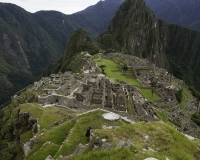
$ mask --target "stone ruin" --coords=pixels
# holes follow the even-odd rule
[[[115,84],[106,77],[98,72],[96,66],[94,66],[93,62],[89,63],[88,66],[83,66],[83,74],[74,74],[70,72],[54,74],[47,78],[43,78],[41,81],[34,83],[33,87],[34,89],[43,88],[43,92],[38,98],[38,102],[42,105],[54,105],[60,107],[89,110],[91,109],[100,108],[121,113],[127,113],[127,99],[130,103],[133,112],[133,116],[138,120],[149,121],[156,121],[160,119],[153,108],[154,106],[159,111],[164,113],[169,117],[167,118],[182,129],[186,133],[193,135],[197,133],[200,134],[198,127],[192,120],[184,121],[185,115],[191,116],[197,109],[196,104],[196,100],[191,101],[188,105],[188,111],[182,112],[174,93],[180,89],[176,86],[172,85],[172,79],[175,78],[164,69],[158,68],[147,60],[127,55],[114,53],[116,54],[106,54],[106,57],[112,59],[119,57],[127,66],[133,70],[134,75],[141,83],[143,87],[150,88],[162,98],[151,103],[146,100],[145,97],[138,92],[137,88],[131,85],[124,83]],[[169,106],[169,110],[163,109],[167,106]],[[90,58],[87,62],[91,62]],[[190,117],[186,118],[190,120]]]

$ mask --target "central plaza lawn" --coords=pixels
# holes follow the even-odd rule
[[[152,95],[152,89],[150,88],[137,88],[137,89],[147,100],[152,102],[153,101],[162,99],[161,98],[158,94],[157,95],[154,91]]]
[[[98,66],[105,65],[106,67],[104,72],[106,73],[106,74],[113,82],[118,83],[117,80],[118,78],[121,81],[123,81],[128,84],[130,84],[136,86],[141,86],[141,83],[134,77],[127,77],[122,73],[120,68],[118,68],[117,64],[112,61],[113,60],[106,59],[103,59],[99,60],[95,60],[95,62],[96,62]],[[100,67],[99,69],[101,70]]]

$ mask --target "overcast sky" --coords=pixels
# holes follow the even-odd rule
[[[40,10],[54,10],[59,11],[65,14],[70,14],[74,13],[78,11],[80,11],[88,7],[89,6],[96,4],[99,0],[0,0],[0,2],[11,3],[15,4],[19,6],[32,13],[36,12]]]

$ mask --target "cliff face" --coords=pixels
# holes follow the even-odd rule
[[[155,16],[152,11],[151,12],[147,6],[146,8],[144,1],[138,0],[126,0],[119,9],[111,23],[108,29],[108,30],[113,36],[121,47],[121,51],[130,54],[135,55],[139,57],[144,57],[149,59],[157,64],[161,67],[163,67],[166,65],[165,58],[164,49],[163,51],[164,45],[162,41],[160,41],[159,32],[159,27],[157,18]]]
[[[166,55],[171,68],[171,70],[175,76],[179,78],[184,80],[188,85],[194,85],[199,91],[200,89],[200,38],[200,32],[194,31],[180,26],[174,25],[169,25],[168,30],[168,41],[167,45],[165,49]]]

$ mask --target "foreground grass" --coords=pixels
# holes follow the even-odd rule
[[[121,81],[125,81],[123,82],[136,86],[141,86],[141,83],[134,77],[127,77],[121,72],[121,68],[118,67],[116,63],[115,64],[112,60],[106,59],[101,59],[101,61],[97,60],[94,61],[96,62],[98,66],[103,65],[107,66],[106,67],[105,72],[108,77],[113,81],[118,84],[117,79]]]
[[[23,104],[19,106],[21,114],[23,112],[28,112],[30,113],[32,118],[39,118],[40,129],[49,129],[49,126],[53,124],[53,123],[63,119],[66,118],[69,114],[73,113],[72,111],[65,109],[61,108],[53,107],[44,108],[39,105],[35,103],[32,103],[28,104]]]
[[[161,98],[159,95],[154,92],[153,93],[152,95],[152,89],[146,88],[138,88],[140,87],[137,88],[140,93],[150,102],[157,100],[160,100]]]
[[[53,155],[56,153],[60,146],[55,144],[47,144],[41,148],[34,156],[30,157],[30,159],[28,160],[44,160],[48,157],[46,156]]]
[[[80,117],[78,121],[74,127],[74,129],[69,136],[69,139],[64,145],[60,151],[58,151],[54,158],[58,158],[61,155],[69,155],[73,153],[76,148],[80,143],[85,144],[89,143],[88,142],[88,138],[85,136],[87,128],[90,126],[91,127],[94,129],[101,129],[103,124],[104,125],[111,126],[109,125],[116,126],[120,126],[125,123],[121,122],[123,121],[117,121],[111,122],[113,121],[105,120],[102,116],[102,114],[106,112],[100,111],[96,111],[87,114]]]
[[[73,127],[75,123],[75,119],[73,119],[60,125],[54,128],[49,131],[45,132],[42,136],[37,138],[37,143],[33,148],[26,158],[27,160],[31,159],[32,160],[37,160],[37,157],[39,156],[34,156],[38,154],[36,154],[42,146],[43,145],[48,141],[51,142],[56,145],[60,146],[62,143],[67,137],[71,128]],[[54,156],[58,150],[59,149],[55,150],[54,151],[56,152],[51,152],[50,156]],[[48,155],[45,157],[46,158]]]
[[[107,130],[96,130],[95,133],[101,138],[107,137],[108,141],[114,148],[110,150],[106,151],[97,150],[93,149],[90,152],[86,151],[69,159],[77,160],[96,159],[103,160],[101,159],[108,160],[120,159],[135,160],[140,160],[144,159],[148,157],[152,157],[156,158],[160,160],[166,160],[167,156],[171,160],[195,160],[200,157],[200,152],[198,149],[198,143],[194,141],[191,141],[181,133],[174,128],[162,122],[147,123],[141,122],[141,123],[125,125],[117,129],[113,129],[108,132]],[[121,141],[127,140],[128,138],[132,142],[133,146],[128,148],[116,148],[115,146]],[[143,153],[142,149],[146,146],[150,147],[158,152],[147,151]],[[146,135],[150,136],[147,142],[142,137]]]
[[[33,136],[32,130],[25,132],[24,134],[20,135],[20,139],[22,143],[24,143],[29,142],[29,141]]]

